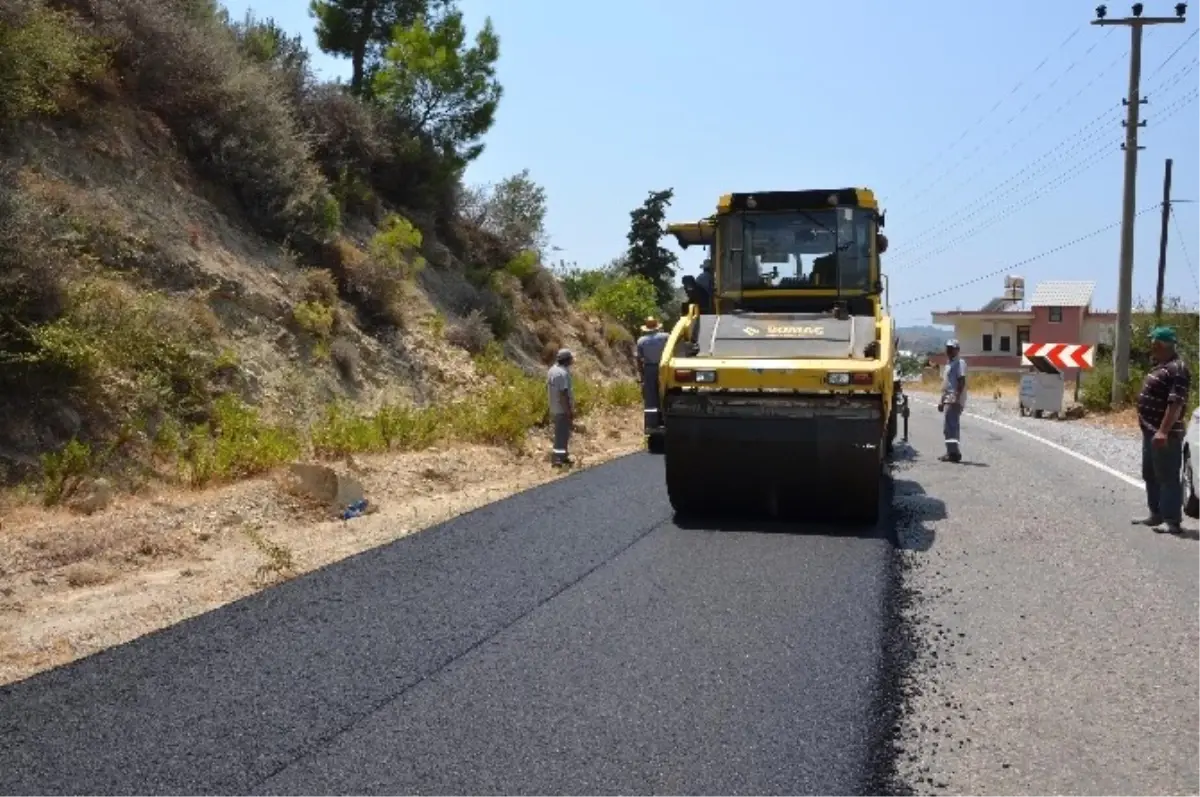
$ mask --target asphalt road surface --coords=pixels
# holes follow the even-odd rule
[[[893,765],[922,792],[1098,793],[1134,782],[1133,793],[1196,789],[1196,542],[1131,534],[1126,516],[1141,506],[1136,490],[1036,442],[964,420],[969,465],[942,464],[936,412],[917,406],[910,449],[902,451],[879,528],[853,534],[822,526],[784,528],[764,523],[676,526],[664,494],[661,459],[642,453],[576,474],[284,584],[161,632],[0,690],[0,791],[7,793],[438,793],[773,793],[877,793],[892,786]]]

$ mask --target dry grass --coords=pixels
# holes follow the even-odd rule
[[[968,392],[974,396],[983,396],[1003,399],[1014,398],[1018,395],[1021,375],[1017,374],[986,372],[968,373]],[[905,383],[905,390],[919,390],[923,392],[940,392],[942,382],[940,373],[926,371],[919,382]]]

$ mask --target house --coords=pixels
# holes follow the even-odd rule
[[[961,354],[973,371],[1016,372],[1022,371],[1021,352],[1023,343],[1099,344],[1111,342],[1115,333],[1116,313],[1092,312],[1091,304],[1095,283],[1088,281],[1055,281],[1038,283],[1028,304],[1013,295],[994,299],[978,310],[934,311],[932,317],[933,324],[954,326],[953,337],[959,341]],[[944,365],[947,357],[943,353],[930,357],[932,363]],[[1077,369],[1069,369],[1069,377]],[[1023,280],[1020,290],[1023,298]]]

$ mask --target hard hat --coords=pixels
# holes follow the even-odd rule
[[[573,354],[568,348],[561,348],[556,355],[556,363],[563,364],[570,362],[574,359]]]
[[[957,339],[950,339],[945,344],[946,348],[950,348],[959,349],[959,343]]]

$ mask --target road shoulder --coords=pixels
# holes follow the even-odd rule
[[[906,585],[916,596],[907,610],[908,625],[917,642],[915,660],[906,680],[897,767],[901,778],[919,793],[1029,794],[1034,793],[1197,793],[1198,783],[1196,694],[1200,685],[1196,665],[1199,573],[1195,539],[1162,536],[1130,527],[1128,518],[1141,509],[1141,492],[1122,481],[1041,444],[982,421],[963,420],[965,464],[937,463],[942,447],[937,411],[914,403],[912,430],[914,456],[899,467],[896,506],[902,541]]]

